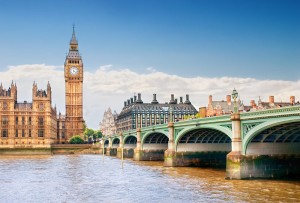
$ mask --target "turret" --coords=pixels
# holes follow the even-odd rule
[[[142,99],[141,98],[141,93],[138,93],[138,100],[137,98],[136,103],[143,103]]]
[[[158,102],[156,98],[156,94],[153,94],[153,99],[151,103],[154,104],[158,104]]]
[[[174,98],[174,94],[171,94],[171,98],[169,104],[176,104],[176,102]]]
[[[34,80],[32,90],[32,100],[34,100],[34,98],[37,92],[37,85]]]
[[[51,87],[49,82],[48,80],[47,87],[47,94],[51,101],[52,94]]]
[[[17,88],[16,84],[12,83],[14,82],[12,80],[11,87],[11,95],[14,99],[15,103],[17,102]]]
[[[183,103],[187,104],[191,104],[191,102],[189,100],[189,96],[190,95],[186,94],[186,101]]]

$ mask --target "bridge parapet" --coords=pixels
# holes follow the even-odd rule
[[[253,112],[249,112],[241,113],[240,116],[241,120],[250,120],[257,119],[274,117],[293,116],[299,116],[300,114],[300,106],[291,106],[287,107],[283,107],[272,109],[255,111]]]
[[[230,121],[230,115],[223,115],[221,116],[209,117],[193,119],[187,120],[176,122],[174,123],[174,127],[180,127],[192,125],[206,124],[215,123],[227,122]]]

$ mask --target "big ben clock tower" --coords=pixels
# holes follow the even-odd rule
[[[66,58],[64,66],[65,88],[66,115],[66,138],[69,139],[74,135],[78,135],[83,136],[83,121],[84,123],[83,116],[83,65],[81,57],[78,50],[78,43],[75,35],[75,31],[73,26],[73,32],[72,37],[70,43],[69,52]]]

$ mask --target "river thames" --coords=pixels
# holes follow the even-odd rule
[[[249,180],[225,180],[225,170],[180,167],[182,168],[163,167],[163,162],[135,162],[131,160],[124,160],[123,165],[120,159],[99,155],[57,155],[53,156],[11,157],[0,157],[0,183],[1,187],[0,198],[0,202],[103,202],[141,202],[145,203],[152,202],[300,202],[300,181]]]

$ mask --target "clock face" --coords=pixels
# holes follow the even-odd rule
[[[75,75],[79,72],[78,68],[77,68],[74,66],[70,68],[70,73],[71,75]]]

